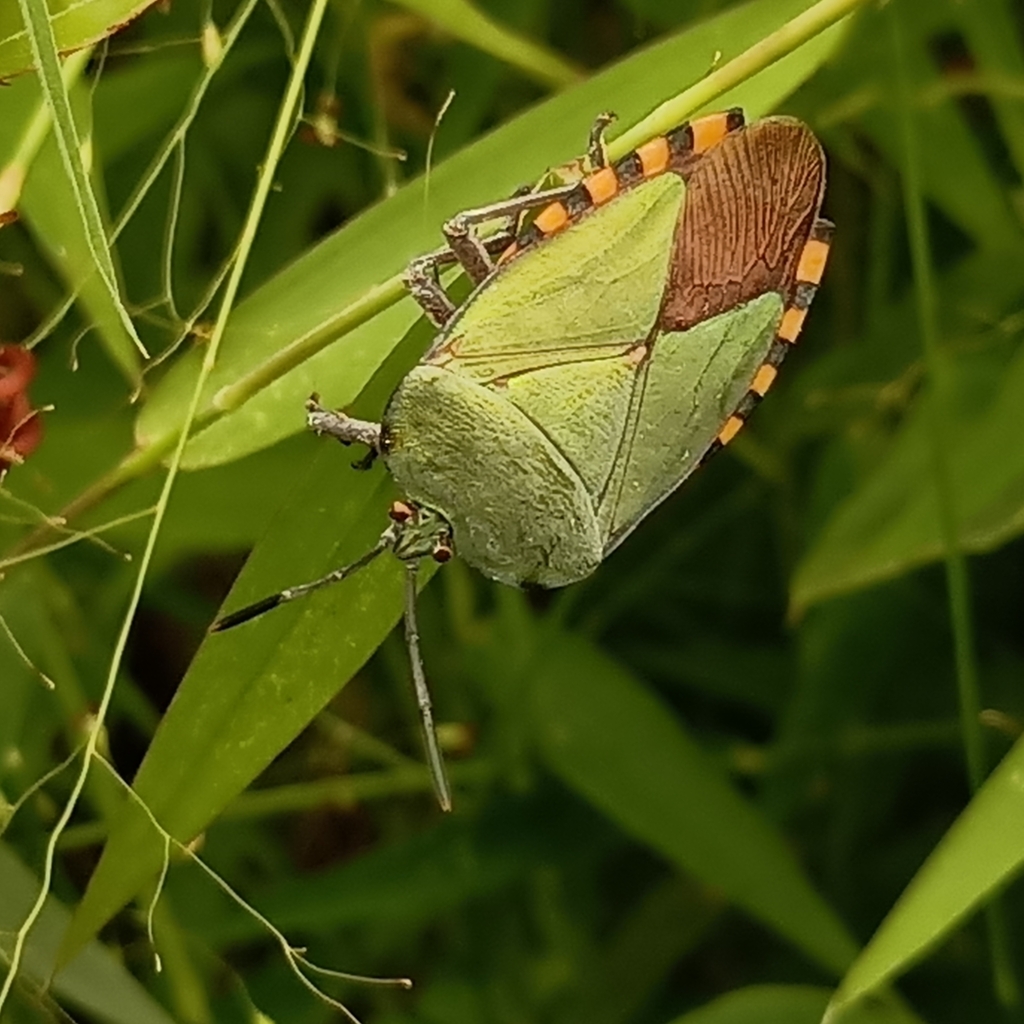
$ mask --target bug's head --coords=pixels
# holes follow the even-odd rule
[[[430,557],[439,562],[447,562],[454,554],[451,526],[441,514],[434,510],[407,501],[395,501],[388,512],[393,524],[391,530],[393,537],[392,550],[397,557],[404,561]]]

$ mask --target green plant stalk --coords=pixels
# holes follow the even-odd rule
[[[653,136],[663,134],[741,82],[761,71],[864,5],[867,0],[818,0],[820,1],[732,60],[711,72],[695,84],[659,106],[648,116],[608,144],[608,157],[613,160],[620,158]]]
[[[956,718],[945,720],[910,722],[884,726],[856,726],[845,729],[832,736],[816,739],[806,738],[797,743],[761,748],[742,744],[731,749],[727,762],[729,770],[745,775],[759,775],[778,771],[788,765],[798,763],[809,756],[826,757],[836,761],[868,759],[920,750],[954,748],[961,739],[960,724]]]
[[[86,530],[80,531],[70,531],[50,518],[43,520],[46,528],[55,532],[66,532],[64,539],[38,548],[31,552],[0,559],[0,574],[14,565],[64,548],[83,540],[92,540],[99,546],[116,554],[120,554],[117,550],[99,539],[103,533],[139,519],[149,516],[153,510],[148,508],[133,512]]]
[[[372,760],[383,768],[406,767],[414,765],[423,768],[415,759],[399,751],[388,743],[361,729],[326,708],[315,718],[312,726],[333,744],[348,750],[352,755]]]
[[[263,789],[250,789],[238,795],[222,812],[220,820],[236,820],[267,817],[273,815],[308,810],[328,804],[349,807],[371,800],[389,799],[397,795],[428,793],[432,792],[432,780],[424,765],[414,764],[342,777],[321,779],[309,782]],[[460,784],[480,783],[493,776],[493,767],[479,760],[448,766],[452,780]]]
[[[980,713],[980,698],[969,577],[965,553],[961,547],[952,473],[947,453],[952,450],[944,413],[951,397],[951,377],[939,344],[935,289],[930,258],[930,244],[922,191],[910,86],[907,77],[899,4],[891,5],[889,17],[891,26],[897,100],[904,148],[903,191],[917,303],[918,322],[931,394],[926,396],[931,460],[940,530],[945,550],[945,566],[951,625],[953,635],[962,738],[970,791],[976,793],[987,775]],[[1013,1015],[1021,1012],[1021,994],[1009,951],[1009,939],[999,898],[995,897],[986,908],[986,921],[990,940],[994,989],[1000,1004]]]
[[[396,275],[371,289],[310,332],[287,345],[249,373],[216,392],[209,407],[201,412],[198,423],[205,425],[238,408],[260,391],[332,343],[387,309],[406,296],[407,292],[401,275]]]
[[[466,43],[511,65],[544,86],[558,89],[570,86],[585,76],[583,70],[550,50],[496,22],[474,5],[464,0],[394,0],[397,4],[417,14]]]
[[[279,162],[293,126],[304,78],[328,0],[314,0],[309,12],[300,49],[294,64],[239,242],[237,254],[202,365],[194,387],[183,429],[178,432],[177,442],[159,498],[128,606],[112,657],[101,700],[89,728],[80,768],[61,814],[48,839],[42,881],[36,900],[16,934],[7,975],[0,993],[0,1017],[21,965],[28,936],[42,911],[51,883],[57,846],[81,795],[103,734],[103,727],[144,583],[177,475],[190,428],[198,409],[202,389],[214,366],[226,323],[238,292],[241,279]],[[43,0],[22,0],[23,4],[39,3]]]
[[[680,122],[705,104],[765,68],[865,4],[866,0],[822,0],[693,86],[660,106],[653,114],[609,144],[609,156],[615,159],[654,135]],[[261,390],[407,295],[401,275],[396,275],[370,289],[311,332],[294,341],[236,381],[219,389],[206,407],[198,410],[190,429],[203,429],[242,405]],[[136,449],[60,512],[68,520],[101,501],[125,483],[158,465],[177,444],[178,430],[153,439],[144,447]],[[13,552],[31,550],[39,542],[45,528],[22,540]]]
[[[894,9],[890,16],[894,40],[894,56],[904,153],[903,190],[917,302],[918,323],[926,369],[931,388],[927,403],[930,449],[941,533],[943,537],[961,714],[961,724],[969,784],[973,793],[979,788],[985,777],[984,754],[979,720],[980,702],[966,561],[960,543],[951,468],[946,454],[950,447],[944,412],[951,390],[949,369],[943,358],[938,337],[935,290],[930,261],[930,244],[921,188],[915,129],[911,112],[898,15]]]
[[[205,63],[202,75],[195,84],[180,116],[130,195],[112,228],[112,238],[116,240],[147,195],[174,152],[184,145],[186,134],[194,121],[199,109],[214,78],[232,49],[256,6],[258,0],[242,0],[222,36],[214,60]]]
[[[63,81],[54,33],[45,0],[19,0],[23,20],[26,27],[41,88],[52,113],[56,140],[84,227],[86,240],[95,266],[128,335],[140,353],[148,359],[148,354],[119,295],[112,255],[108,246],[100,212],[82,157],[81,144],[71,108],[69,96]]]

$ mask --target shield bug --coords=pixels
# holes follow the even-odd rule
[[[407,566],[405,629],[431,770],[441,806],[450,808],[450,795],[434,730],[415,623],[415,579],[421,558],[448,559],[454,551],[490,578],[512,585],[564,586],[585,577],[707,458],[732,439],[767,391],[797,337],[824,270],[833,226],[820,217],[826,175],[823,150],[806,124],[780,116],[745,125],[741,110],[731,110],[682,125],[609,165],[599,138],[607,119],[599,119],[588,150],[594,169],[575,183],[462,213],[444,225],[447,247],[413,261],[405,275],[410,292],[439,330],[432,346],[395,389],[378,425],[308,403],[308,424],[316,432],[368,446],[370,457],[381,456],[404,495],[376,546],[355,563],[308,584],[291,588],[216,621],[213,630],[235,626],[287,601],[343,579],[389,549]],[[458,308],[438,281],[439,267],[460,263],[476,288]],[[483,239],[474,226],[505,217],[507,228]]]

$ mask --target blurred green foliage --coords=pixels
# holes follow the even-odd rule
[[[863,1022],[1013,1020],[1024,908],[1012,885],[988,914],[976,913],[1024,859],[1018,737],[1024,713],[1024,349],[1024,10],[1007,0],[895,0],[832,29],[723,98],[759,116],[776,109],[807,120],[831,159],[826,212],[839,226],[830,266],[797,351],[750,426],[584,582],[557,594],[524,594],[487,583],[456,560],[421,592],[422,643],[457,796],[454,816],[443,820],[429,791],[397,618],[401,572],[383,560],[349,583],[221,637],[204,636],[249,550],[230,608],[351,559],[379,535],[392,488],[381,468],[357,474],[349,452],[301,432],[304,394],[373,417],[431,337],[410,301],[389,306],[332,345],[332,318],[440,239],[439,223],[457,209],[499,197],[581,151],[593,116],[613,108],[624,128],[811,6],[803,0],[486,0],[442,3],[335,0],[317,44],[299,124],[277,174],[205,404],[298,339],[323,336],[324,347],[191,440],[159,540],[100,747],[165,827],[200,856],[319,965],[416,980],[414,990],[322,982],[367,1022],[614,1024],[817,1022],[840,980],[886,916],[879,939],[846,978],[844,995],[872,992],[916,962],[901,984],[905,1007],[879,997],[836,1019]],[[65,81],[132,322],[156,359],[136,396],[118,305],[94,277],[87,240],[32,73],[0,89],[0,205],[17,205],[20,223],[0,229],[0,341],[30,341],[40,361],[34,399],[51,404],[43,446],[2,481],[0,511],[0,948],[7,954],[43,869],[45,841],[71,788],[72,770],[57,774],[8,821],[11,803],[76,749],[100,696],[131,588],[149,520],[137,517],[42,557],[22,558],[29,535],[140,450],[151,462],[50,530],[48,544],[150,508],[210,330],[212,292],[237,242],[307,10],[304,2],[178,2],[157,6],[65,69]],[[341,1017],[299,985],[266,928],[175,852],[152,923],[164,970],[155,973],[144,917],[164,848],[148,819],[97,763],[60,847],[49,899],[3,1021],[106,1020],[272,1021],[311,1024]],[[969,583],[986,768],[1007,758],[973,803],[966,779],[929,402],[937,402]],[[931,246],[945,391],[936,392],[923,354],[902,189],[907,144],[897,71],[906,77]],[[57,45],[83,46],[121,24],[138,4],[89,0],[78,32]],[[25,67],[14,5],[0,13],[0,78]],[[77,960],[41,993],[74,907]],[[129,219],[122,216],[159,152],[169,159]],[[456,95],[434,136],[429,189],[421,178],[436,117],[451,88]],[[77,288],[78,300],[54,328],[51,316]]]

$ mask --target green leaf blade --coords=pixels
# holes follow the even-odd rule
[[[31,45],[41,89],[51,113],[54,133],[79,217],[92,268],[108,295],[111,308],[138,352],[134,354],[133,365],[128,368],[132,383],[138,383],[140,371],[137,353],[147,354],[120,296],[114,262],[107,240],[98,202],[83,159],[82,146],[72,109],[67,86],[62,77],[56,42],[45,0],[20,0],[21,9]],[[114,346],[120,362],[126,358]]]
[[[102,40],[126,24],[152,5],[153,0],[87,0],[83,3],[72,0],[50,0],[50,16],[58,51],[63,54],[84,48]],[[0,7],[0,80],[28,71],[33,67],[32,45],[16,4],[5,4]]]
[[[845,1011],[888,983],[912,965],[1020,870],[1024,860],[1024,741],[1020,740],[998,766],[928,858],[844,978],[829,1007],[828,1020],[845,1020]]]
[[[856,953],[856,944],[833,911],[812,886],[775,829],[722,778],[663,706],[626,672],[581,639],[552,633],[544,639],[545,660],[534,683],[535,721],[549,763],[554,770],[625,829],[704,882],[718,888],[755,917],[800,947],[810,958],[830,972],[841,973]]]
[[[926,396],[918,401],[895,438],[887,457],[856,491],[838,505],[795,573],[791,591],[792,607],[797,614],[818,601],[890,579],[919,566],[941,559],[943,550],[929,448]],[[1017,354],[1003,372],[982,362],[973,372],[969,361],[962,361],[954,371],[965,395],[979,376],[988,382],[991,400],[982,404],[965,400],[950,410],[952,444],[949,457],[961,543],[965,551],[980,552],[991,550],[1024,530],[1024,444],[1020,443],[1019,410],[1024,399],[1024,355]],[[999,460],[989,457],[993,450],[1001,451]]]

